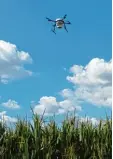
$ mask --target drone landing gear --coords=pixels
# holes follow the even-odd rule
[[[65,24],[64,23],[64,28],[68,33],[68,31]]]
[[[56,34],[55,30],[56,24],[55,25],[54,23],[53,28],[51,31],[55,34]]]
[[[55,34],[56,34],[55,30],[50,30]]]

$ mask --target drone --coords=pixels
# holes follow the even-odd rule
[[[66,15],[65,14],[63,18],[59,18],[55,20],[53,20],[49,18],[46,17],[46,18],[49,22],[53,22],[55,24],[51,25],[53,26],[53,29],[50,30],[56,34],[55,30],[57,26],[58,29],[60,29],[64,27],[64,28],[68,33],[67,27],[66,29],[66,24],[72,24],[68,21],[65,21],[65,20],[67,16],[68,15]]]

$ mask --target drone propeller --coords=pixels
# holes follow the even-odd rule
[[[56,21],[52,20],[51,19],[46,17],[47,20],[53,22],[54,22]]]
[[[47,20],[50,21],[52,20],[46,17]]]
[[[66,19],[67,15],[66,13],[63,18],[64,19]]]
[[[71,24],[71,22],[67,21],[65,21],[65,24]]]

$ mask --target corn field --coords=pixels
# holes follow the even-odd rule
[[[26,120],[18,120],[14,127],[6,126],[6,124],[2,122],[0,122],[0,159],[111,159],[112,157],[112,120],[107,118],[107,116],[104,122],[101,120],[98,125],[94,126],[91,122],[87,121],[88,122],[80,122],[76,117],[68,118],[65,119],[60,127],[56,124],[54,120],[53,120],[46,124],[45,123],[43,119],[36,115],[33,115],[33,120],[32,124]]]

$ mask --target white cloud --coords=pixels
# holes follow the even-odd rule
[[[97,119],[93,117],[92,118],[87,116],[88,117],[80,117],[79,121],[82,122],[87,122],[87,121],[93,124],[94,125],[98,125],[100,121]]]
[[[58,102],[57,102],[55,97],[49,96],[50,97],[45,96],[41,98],[40,99],[39,104],[35,105],[34,108],[34,112],[40,115],[42,115],[45,110],[45,115],[53,115],[54,113],[57,114],[63,114],[68,112],[69,111],[74,111],[76,107],[77,110],[81,110],[81,107],[77,105],[78,106],[73,105],[73,103],[71,101],[67,100],[62,101]]]
[[[13,117],[11,117],[7,115],[6,116],[6,111],[2,111],[1,113],[0,111],[0,121],[2,122],[13,123],[17,122],[17,119]]]
[[[9,99],[8,101],[1,104],[2,106],[13,109],[19,109],[20,107],[20,105],[14,100]]]
[[[85,67],[77,65],[74,65],[74,66],[70,68],[70,72],[73,73],[73,76],[67,76],[67,80],[68,80],[74,84],[76,84],[86,86],[95,86],[99,85],[103,86],[110,85],[111,87],[112,79],[112,60],[111,60],[108,62],[104,61],[103,59],[95,58],[91,60]]]
[[[2,111],[1,113],[0,111],[0,117],[6,114],[6,111]]]
[[[32,74],[32,72],[28,70],[27,71],[24,67],[24,64],[30,64],[32,63],[32,59],[28,53],[23,51],[19,51],[16,46],[16,45],[10,43],[2,40],[0,40],[0,82],[6,84],[11,80],[18,79],[28,76],[31,76]]]
[[[111,60],[107,62],[102,59],[97,58],[93,58],[84,68],[83,66],[75,65],[69,69],[72,74],[72,76],[67,76],[67,80],[73,83],[75,87],[75,89],[73,92],[73,97],[79,99],[77,100],[81,100],[100,106],[111,106],[112,104],[112,60]],[[72,97],[72,92],[68,94]]]
[[[70,89],[65,89],[61,91],[60,94],[62,97],[67,98],[73,98],[74,94],[74,92]]]
[[[107,62],[102,59],[97,58],[93,58],[86,66],[76,65],[75,65],[70,68],[70,72],[72,73],[72,76],[67,76],[67,80],[72,83],[73,83],[73,89],[65,89],[60,92],[60,96],[64,99],[58,102],[55,97],[47,97],[47,96],[40,98],[39,103],[40,104],[35,105],[34,108],[34,112],[42,115],[45,109],[45,115],[61,114],[65,113],[69,111],[75,111],[73,110],[81,111],[82,109],[80,105],[84,102],[87,102],[97,106],[107,106],[111,107],[112,103],[112,60],[111,60]],[[91,118],[92,122],[96,122],[96,120],[95,118]]]

